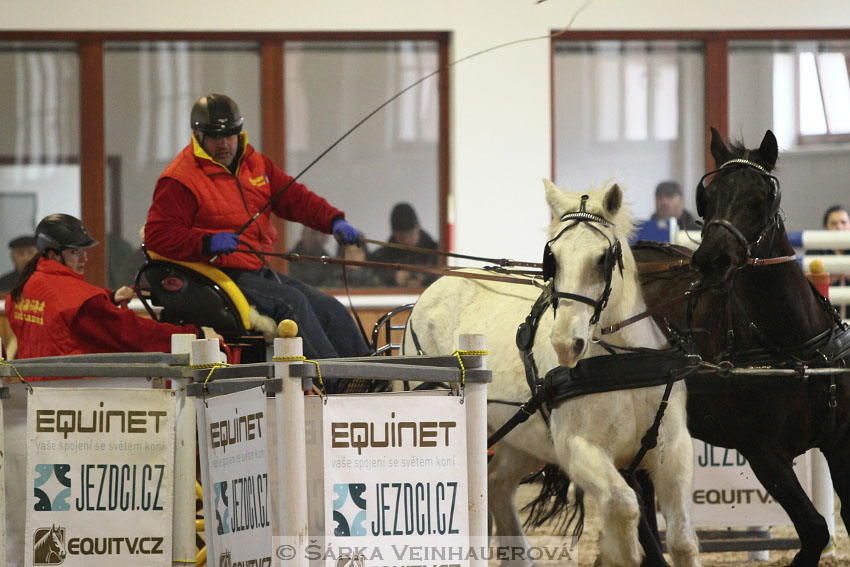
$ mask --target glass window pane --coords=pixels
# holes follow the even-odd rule
[[[847,70],[830,66],[817,68],[815,62],[819,54],[849,52],[850,44],[846,41],[775,41],[738,40],[729,43],[729,130],[733,138],[749,147],[758,147],[768,128],[776,135],[780,151],[776,171],[782,187],[782,207],[786,215],[786,227],[790,230],[821,229],[823,212],[832,204],[847,202],[846,183],[839,181],[850,177],[850,152],[846,141],[817,138],[818,144],[811,144],[805,136],[812,133],[827,133],[822,94],[823,86],[838,81],[834,76],[824,80],[825,74],[837,73],[846,79]]]
[[[806,135],[827,134],[826,120],[814,53],[802,53],[800,59],[800,133]]]
[[[703,58],[701,45],[697,42],[661,41],[557,41],[554,68],[555,164],[556,182],[577,190],[599,185],[610,180],[620,181],[628,190],[627,196],[638,219],[648,219],[655,210],[654,190],[659,181],[678,180],[685,193],[686,208],[693,212],[693,189],[689,180],[698,179],[703,170],[704,124]]]
[[[844,53],[820,53],[817,58],[824,102],[824,107],[827,117],[829,132],[833,134],[850,133],[850,79],[846,62],[846,57]]]
[[[75,44],[52,42],[0,42],[0,75],[4,78],[0,93],[0,105],[6,117],[0,136],[0,275],[13,269],[6,246],[9,240],[21,234],[33,233],[38,220],[50,213],[81,215],[79,156],[79,62]]]
[[[610,58],[602,57],[598,64],[595,75],[598,93],[597,115],[595,121],[599,140],[615,141],[619,139],[623,112],[621,87],[622,81],[620,70],[622,66],[620,61]]]
[[[390,212],[397,202],[409,202],[416,211],[421,228],[435,240],[439,239],[439,112],[438,81],[435,75],[407,91],[360,126],[299,179],[335,206],[345,211],[348,220],[362,230],[368,229],[367,238],[385,241],[391,237]],[[439,68],[438,41],[337,41],[287,42],[285,46],[285,76],[287,143],[287,172],[294,177],[351,128],[400,91]],[[325,287],[340,287],[338,266],[319,266],[324,269],[311,283]],[[302,236],[303,227],[290,224],[287,231],[287,249],[292,250]],[[338,254],[336,243],[331,239],[323,243],[329,256]],[[374,281],[364,277],[361,283]]]
[[[648,114],[647,110],[648,96],[647,62],[641,58],[631,58],[625,62],[625,81],[624,88],[626,96],[623,101],[625,108],[625,140],[646,140],[648,136]]]
[[[678,133],[678,124],[679,114],[668,112],[669,108],[679,108],[678,89],[679,82],[678,65],[674,59],[665,60],[660,58],[656,63],[655,74],[655,86],[653,93],[654,114],[653,112],[655,140],[676,140]]]
[[[108,281],[110,286],[126,284],[140,264],[140,230],[145,222],[155,183],[165,167],[191,140],[189,116],[193,103],[206,93],[225,93],[236,101],[245,119],[245,127],[252,145],[261,150],[260,79],[259,44],[253,42],[152,41],[148,42],[106,42],[104,61],[107,180]]]

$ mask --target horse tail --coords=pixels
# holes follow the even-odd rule
[[[528,515],[523,527],[539,527],[555,519],[554,530],[565,536],[573,525],[572,537],[576,539],[580,537],[583,531],[585,514],[584,493],[580,487],[573,485],[574,491],[574,501],[570,502],[569,496],[570,480],[566,474],[558,465],[548,464],[540,470],[522,481],[524,484],[539,481],[541,485],[539,494],[531,501],[523,507],[522,512],[528,511]]]

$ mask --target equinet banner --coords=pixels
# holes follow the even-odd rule
[[[284,545],[277,548],[276,556],[286,562],[302,552],[312,567],[350,565],[393,567],[429,562],[439,554],[453,553],[451,564],[461,567],[469,563],[468,493],[465,408],[460,398],[444,395],[388,394],[363,397],[330,396],[325,402],[307,399],[307,428],[309,485],[311,525],[309,545],[305,551]]]
[[[95,567],[102,566],[171,566],[171,548],[175,411],[176,399],[168,390],[34,388],[28,403],[27,505],[25,565],[38,567],[55,565]]]

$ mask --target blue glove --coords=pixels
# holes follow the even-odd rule
[[[338,218],[332,222],[332,233],[339,244],[356,244],[362,236],[358,230],[341,218]]]
[[[239,237],[236,233],[226,232],[221,232],[212,235],[209,242],[209,250],[213,255],[224,254],[228,254],[232,252],[236,249],[239,243]]]

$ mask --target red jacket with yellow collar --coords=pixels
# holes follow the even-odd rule
[[[14,302],[10,294],[5,301],[6,314],[11,328],[18,340],[18,358],[25,358],[111,352],[170,352],[172,333],[198,333],[194,325],[177,326],[140,317],[128,309],[122,309],[112,303],[109,291],[85,282],[83,277],[56,260],[40,258],[37,267],[24,286],[20,301]]]
[[[243,132],[240,136],[241,149],[234,173],[208,155],[195,139],[167,166],[157,182],[145,229],[145,243],[151,250],[174,260],[191,261],[207,261],[203,248],[203,236],[221,232],[235,232],[269,201],[272,195],[292,182],[291,178],[247,143],[247,137]],[[240,235],[240,248],[270,252],[278,233],[270,221],[271,212],[284,219],[297,222],[330,234],[332,220],[345,214],[299,183],[292,183],[282,195]],[[234,253],[217,257],[216,266],[256,271],[264,265],[259,258],[249,254]]]

